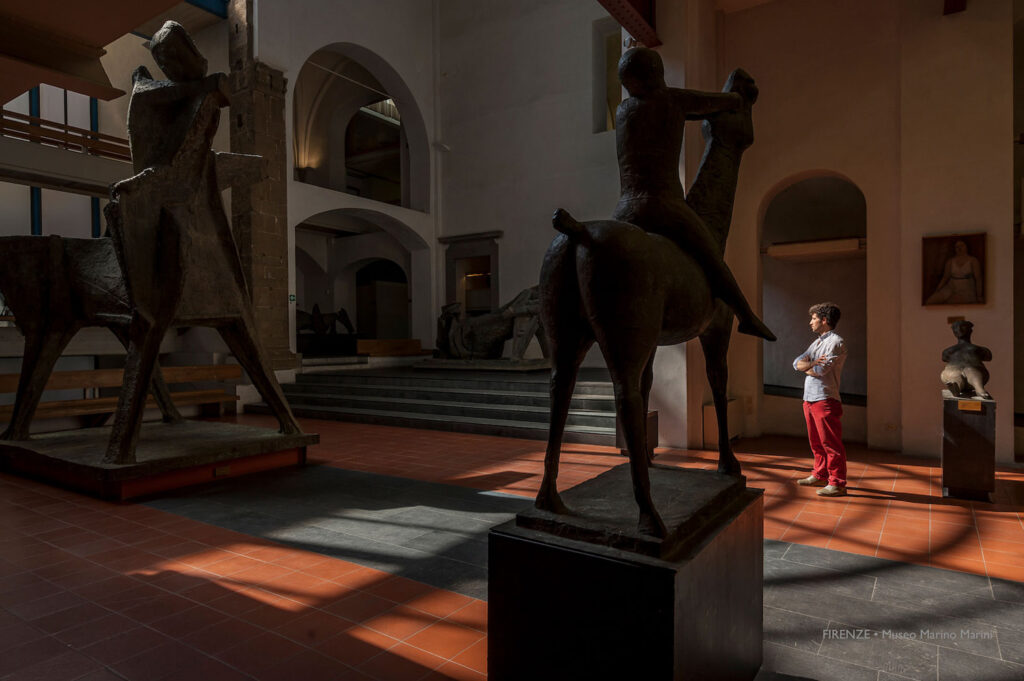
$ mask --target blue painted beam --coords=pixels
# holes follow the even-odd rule
[[[39,187],[30,187],[30,233],[33,235],[42,235],[42,223],[41,190]],[[37,85],[29,91],[29,115],[36,118],[40,117],[40,89]]]
[[[227,17],[227,0],[185,0],[190,4],[198,8],[202,9],[223,19]]]
[[[90,197],[91,231],[93,238],[101,237],[101,229],[100,206],[98,197]],[[98,132],[98,100],[94,97],[90,97],[89,105],[90,119],[90,131]]]

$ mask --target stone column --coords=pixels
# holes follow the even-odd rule
[[[251,292],[257,332],[275,370],[296,368],[297,359],[290,349],[289,327],[288,280],[287,168],[285,114],[286,80],[281,72],[257,61],[253,55],[253,0],[231,0],[228,4],[229,38],[229,56],[232,93],[227,122],[230,126],[230,147],[232,152],[263,156],[268,178],[248,186],[232,188],[231,205],[233,232],[240,253],[243,270]]]

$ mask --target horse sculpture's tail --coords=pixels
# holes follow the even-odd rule
[[[556,230],[571,238],[583,240],[590,236],[584,225],[573,218],[566,210],[559,208],[554,213],[552,219],[553,225]]]

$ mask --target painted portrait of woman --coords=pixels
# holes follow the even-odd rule
[[[922,266],[922,291],[923,305],[964,305],[984,303],[984,234],[942,236],[924,238]]]

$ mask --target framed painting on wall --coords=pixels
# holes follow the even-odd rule
[[[986,232],[925,237],[922,241],[922,305],[968,305],[985,303]]]

